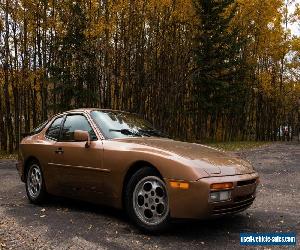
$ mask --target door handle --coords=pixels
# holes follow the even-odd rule
[[[57,148],[59,149],[55,150],[55,153],[60,154],[64,153],[64,150],[61,148]]]

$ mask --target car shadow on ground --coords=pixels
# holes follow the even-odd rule
[[[83,236],[83,229],[90,227],[94,228],[89,233],[88,237],[90,241],[98,241],[92,234],[101,232],[104,235],[111,231],[118,231],[119,234],[125,236],[129,234],[133,234],[143,236],[147,235],[136,228],[130,221],[124,211],[101,205],[65,198],[51,196],[49,200],[42,205],[34,205],[24,200],[24,206],[10,210],[13,216],[22,218],[22,224],[44,226],[48,227],[48,233],[51,238],[58,230],[64,230],[64,238],[73,236],[80,232]],[[158,236],[163,237],[170,237],[180,238],[188,241],[193,239],[202,240],[210,239],[221,236],[223,239],[227,234],[234,233],[240,234],[240,232],[251,231],[249,227],[250,214],[246,211],[241,214],[239,214],[207,220],[173,220],[169,229]],[[150,235],[156,239],[158,235]],[[254,223],[252,218],[251,224]],[[43,217],[44,213],[47,216]]]

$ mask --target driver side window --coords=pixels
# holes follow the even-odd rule
[[[94,131],[90,125],[88,121],[84,115],[79,115],[75,114],[77,115],[69,115],[67,116],[62,129],[61,139],[59,140],[64,141],[74,141],[74,131],[77,130],[81,130],[89,132],[89,133],[91,140],[97,140],[97,137]]]

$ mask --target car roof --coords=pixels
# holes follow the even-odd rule
[[[136,113],[126,111],[110,109],[93,108],[77,108],[79,109],[74,109],[65,111],[63,112],[57,113],[51,116],[48,120],[49,121],[50,121],[55,117],[62,115],[65,115],[70,113],[83,112],[100,111],[108,111],[121,113],[139,115]]]
[[[110,109],[92,108],[77,108],[79,109],[74,109],[63,112],[61,113],[76,112],[82,112],[89,111],[87,112],[94,111],[110,111],[114,112],[127,113],[135,114],[136,113],[132,113],[127,111],[118,110]]]

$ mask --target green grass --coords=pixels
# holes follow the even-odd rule
[[[14,159],[14,160],[18,158],[18,156],[16,152],[11,154],[8,153],[4,151],[0,151],[0,159]]]
[[[232,142],[215,142],[205,143],[206,145],[227,151],[237,151],[255,148],[263,146],[268,144],[271,142],[255,141],[234,141]]]

